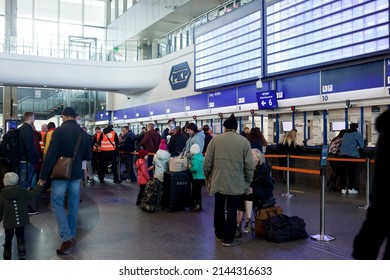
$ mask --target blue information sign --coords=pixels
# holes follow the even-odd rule
[[[256,93],[258,106],[259,110],[266,109],[270,109],[279,107],[278,106],[276,96],[276,91],[272,90],[270,91],[258,92]]]

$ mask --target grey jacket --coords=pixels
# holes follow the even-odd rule
[[[208,146],[205,156],[203,168],[204,174],[211,186],[210,193],[216,193],[218,192],[227,195],[240,195],[247,191],[253,178],[254,168],[250,144],[248,140],[235,132],[231,131],[227,131],[222,134],[217,135],[213,137]]]

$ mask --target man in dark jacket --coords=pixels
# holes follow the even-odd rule
[[[57,251],[58,254],[63,254],[76,244],[76,236],[78,212],[80,199],[80,180],[83,175],[82,164],[82,160],[91,160],[92,152],[90,140],[90,136],[78,126],[75,120],[76,113],[73,108],[67,106],[62,113],[63,124],[55,130],[54,130],[46,156],[43,163],[38,184],[43,185],[49,176],[54,165],[59,157],[63,156],[68,157],[72,157],[80,135],[81,135],[79,146],[72,164],[71,173],[71,179],[57,179],[53,178],[51,192],[51,205],[56,217],[59,233],[63,242],[61,246]],[[68,214],[64,208],[65,195],[67,195],[68,205],[67,204]]]
[[[35,119],[34,112],[25,112],[23,115],[23,119],[24,123],[19,129],[19,158],[20,160],[18,172],[19,178],[19,184],[26,189],[30,189],[32,188],[31,184],[34,173],[34,169],[39,159],[38,150],[34,148],[34,131],[33,127]],[[30,201],[28,207],[28,211],[30,215],[35,215],[39,213],[36,207],[36,201]]]
[[[34,125],[35,117],[33,112],[25,112],[23,115],[23,125],[19,129],[19,156],[20,160],[19,167],[19,182],[21,186],[27,189],[31,187],[31,182],[34,171],[34,167],[38,160],[38,155],[34,148],[34,134],[32,125]]]
[[[144,136],[141,142],[140,141],[140,146],[149,153],[156,153],[159,147],[161,137],[159,133],[155,131],[153,123],[149,123],[148,125],[147,123],[147,131]],[[149,155],[148,158],[148,167],[150,167],[151,166],[153,161],[154,155]],[[148,174],[152,177],[153,176],[153,172],[151,169]]]
[[[135,149],[135,144],[134,139],[131,134],[129,130],[129,126],[124,126],[122,129],[122,136],[123,140],[119,145],[119,150],[124,152],[126,152],[121,155],[124,160],[124,162],[126,169],[126,173],[124,177],[129,179],[133,182],[137,182],[137,179],[134,172],[133,165],[134,154],[133,153]]]
[[[374,175],[374,186],[370,198],[370,205],[368,209],[366,218],[358,234],[356,235],[353,246],[353,256],[355,259],[370,260],[376,260],[379,256],[380,248],[386,239],[386,246],[382,258],[388,260],[390,259],[390,224],[388,220],[390,209],[388,206],[388,199],[390,195],[390,191],[388,177],[389,170],[388,167],[388,163],[390,156],[390,125],[390,110],[388,110],[380,115],[376,122],[376,129],[379,133],[378,141],[376,145]]]

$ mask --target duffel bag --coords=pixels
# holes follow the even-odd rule
[[[290,217],[281,213],[280,215],[272,216],[264,221],[265,231],[265,239],[270,242],[279,243],[303,238],[307,238],[307,233],[305,229],[306,224],[302,218],[295,216]]]
[[[256,214],[255,221],[255,230],[254,232],[256,237],[260,238],[264,238],[265,234],[265,230],[264,221],[269,218],[269,217],[278,215],[283,213],[283,209],[280,206],[276,205],[270,207],[258,209]]]

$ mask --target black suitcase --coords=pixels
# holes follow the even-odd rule
[[[187,207],[191,207],[191,186],[190,173],[187,171],[180,172],[164,172],[164,188],[163,193],[162,204],[163,208],[168,208],[171,210],[181,210]]]

